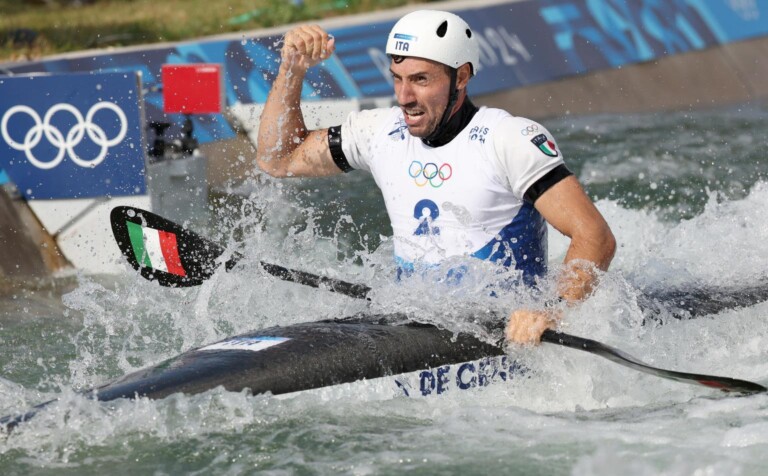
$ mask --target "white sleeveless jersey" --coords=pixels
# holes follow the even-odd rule
[[[435,148],[425,145],[420,138],[411,137],[399,107],[366,110],[350,114],[341,128],[341,147],[351,167],[371,172],[383,195],[394,233],[395,260],[404,271],[412,270],[414,266],[436,264],[448,257],[469,256],[501,263],[522,270],[526,280],[546,272],[546,224],[532,205],[523,198],[529,187],[564,161],[552,136],[541,124],[491,108],[480,108],[466,127],[448,144]]]

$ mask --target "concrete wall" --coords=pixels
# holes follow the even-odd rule
[[[68,266],[68,262],[59,250],[54,240],[42,226],[33,213],[23,200],[12,197],[7,188],[0,186],[0,278],[39,278],[47,276],[52,272]]]
[[[663,58],[654,61],[626,66],[619,69],[605,70],[532,86],[480,96],[476,102],[485,105],[504,108],[517,115],[540,119],[570,114],[581,115],[604,113],[648,112],[668,110],[697,109],[740,103],[768,101],[768,38],[759,38]]]

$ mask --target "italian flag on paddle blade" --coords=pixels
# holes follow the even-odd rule
[[[182,265],[178,251],[176,234],[143,226],[130,221],[126,221],[131,244],[137,261],[143,266],[180,276],[185,277],[186,273]]]

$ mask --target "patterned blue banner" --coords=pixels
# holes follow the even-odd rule
[[[145,144],[142,128],[138,73],[81,74],[0,77],[0,165],[26,199],[48,199],[138,195],[146,193],[145,176]]]
[[[484,94],[553,80],[600,69],[612,68],[768,34],[768,5],[758,6],[756,2],[730,2],[723,0],[542,0],[499,5],[457,12],[473,26],[481,47],[481,67],[479,75],[471,81],[471,93]],[[337,54],[365,97],[391,94],[392,88],[388,73],[389,63],[384,51],[384,41],[394,22],[390,22],[333,30],[337,40]]]
[[[483,94],[540,83],[587,72],[641,62],[768,34],[768,2],[753,0],[529,0],[482,6],[458,11],[470,24],[478,35],[481,47],[481,70],[469,87],[472,94]],[[278,66],[280,37],[260,36],[256,34],[233,40],[205,40],[168,47],[118,52],[8,66],[9,70],[17,73],[38,71],[59,72],[83,71],[120,72],[140,71],[146,88],[146,112],[149,120],[167,121],[180,125],[184,118],[163,115],[160,76],[161,65],[165,63],[219,63],[224,65],[227,103],[264,103]],[[365,98],[390,96],[392,92],[384,46],[387,34],[397,18],[393,16],[390,20],[329,30],[337,39],[337,54],[320,66],[312,69],[304,84],[303,96],[306,100],[333,98]],[[202,143],[233,138],[235,133],[221,115],[193,116],[196,138]],[[180,133],[177,128],[169,131],[170,136]],[[428,4],[424,8],[437,8],[441,5]]]

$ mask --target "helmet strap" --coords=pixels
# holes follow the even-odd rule
[[[426,137],[422,138],[422,142],[431,147],[439,147],[448,143],[463,129],[477,110],[477,108],[470,102],[467,96],[461,109],[467,109],[467,114],[460,114],[464,111],[457,111],[455,120],[451,120],[452,118],[451,113],[457,102],[459,95],[459,91],[456,87],[457,79],[457,69],[451,67],[448,103],[440,121],[434,131]]]
[[[450,118],[452,110],[458,98],[458,90],[456,89],[457,71],[455,68],[451,68],[450,77],[449,96],[446,108],[439,123],[433,131],[428,136],[423,138],[422,141],[426,144],[433,147],[440,146],[434,143],[438,141],[443,132],[447,123]]]

